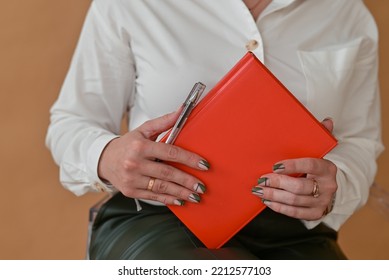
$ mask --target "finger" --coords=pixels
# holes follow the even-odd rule
[[[332,192],[326,191],[323,192],[316,180],[313,180],[305,178],[287,178],[289,176],[270,174],[259,179],[260,184],[252,189],[252,193],[260,198],[281,204],[298,207],[305,207],[325,209],[329,202]],[[293,181],[295,181],[297,187],[295,192],[290,192],[294,189],[289,185],[293,185]],[[305,189],[305,192],[300,192],[301,189]],[[317,196],[313,195],[317,193]]]
[[[151,142],[144,142],[145,146],[143,149],[144,156],[148,158],[157,159],[164,161],[175,162],[179,163],[184,164],[190,167],[203,170],[208,170],[210,166],[208,162],[204,159],[198,155],[194,153],[181,148],[177,146],[158,142],[154,142],[150,141]]]
[[[317,220],[321,218],[322,218],[325,208],[321,207],[312,208],[306,207],[297,207],[285,204],[279,203],[275,201],[266,200],[265,199],[264,204],[274,211],[283,214],[297,219],[312,220]]]
[[[326,118],[320,123],[331,133],[333,132],[334,125],[333,120],[333,119],[328,117]]]
[[[313,196],[301,195],[297,195],[293,193],[284,190],[268,187],[262,187],[261,186],[253,188],[253,194],[262,198],[262,199],[280,203],[292,206],[305,207],[309,207],[313,206],[312,197]]]
[[[156,140],[153,138],[155,138],[163,132],[164,132],[172,127],[177,119],[182,109],[182,107],[180,107],[177,111],[170,113],[154,119],[147,121],[140,126],[135,130],[137,130],[146,138]]]
[[[181,186],[179,186],[173,183],[153,178],[143,176],[142,179],[137,179],[137,188],[132,185],[126,186],[121,188],[121,192],[128,197],[135,197],[139,199],[146,199],[160,202],[164,204],[179,205],[184,205],[185,200],[190,202],[199,203],[201,199],[199,194],[193,191],[191,191]]]
[[[323,159],[311,158],[301,158],[297,159],[292,159],[284,160],[281,162],[276,163],[273,167],[273,171],[278,174],[309,174],[315,176],[332,176],[336,173],[337,169],[335,165],[331,162],[327,160]]]
[[[321,195],[315,198],[312,194],[308,195],[299,195],[289,192],[285,190],[277,189],[268,187],[255,187],[252,193],[257,196],[264,200],[268,200],[274,202],[291,206],[299,207],[322,208],[324,209],[328,204],[328,195]],[[261,190],[257,189],[260,188]]]
[[[160,194],[147,190],[138,190],[137,192],[137,196],[139,199],[143,199],[148,200],[160,202],[166,205],[173,205],[182,206],[185,204],[185,200],[177,198],[177,197],[166,194]]]
[[[200,195],[192,190],[190,190],[178,185],[171,182],[158,179],[154,178],[150,178],[147,186],[147,190],[154,193],[168,195],[172,196],[179,199],[188,201],[196,203],[199,203],[201,199]]]
[[[143,181],[147,182],[145,189],[139,189],[138,194],[142,194],[148,197],[153,200],[162,202],[166,204],[177,204],[175,200],[179,200],[181,205],[184,200],[196,203],[199,203],[201,199],[199,194],[191,190],[189,190],[181,186],[175,184],[171,182],[158,179],[151,177],[151,178],[145,176]],[[151,193],[144,193],[143,190],[150,192]],[[154,195],[156,194],[161,194],[158,196]],[[200,191],[204,191],[201,188]]]
[[[205,187],[203,183],[195,177],[181,170],[170,165],[159,162],[150,161],[146,161],[139,166],[139,172],[149,177],[159,179],[165,182],[170,182],[180,186],[183,190],[184,188],[188,191],[186,193],[194,191],[200,193],[205,193]],[[175,194],[169,188],[170,194]],[[145,182],[144,185],[145,185],[149,182]],[[183,198],[185,196],[178,196]]]
[[[284,190],[290,193],[297,195],[303,195],[307,196],[307,195],[311,196],[314,189],[314,183],[313,179],[309,178],[301,177],[292,177],[287,175],[273,174],[267,174],[258,179],[258,187],[262,187],[269,188],[268,193],[270,194],[277,189]]]

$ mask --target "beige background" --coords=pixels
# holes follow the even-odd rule
[[[62,1],[42,0],[26,1],[2,1],[0,11],[0,126],[1,130],[0,145],[0,175],[2,191],[0,197],[0,259],[83,259],[85,255],[88,211],[89,207],[100,198],[102,194],[89,194],[78,198],[62,188],[58,181],[58,169],[44,145],[44,141],[49,117],[49,109],[56,98],[69,64],[80,30],[90,0],[70,0]],[[340,233],[340,242],[350,259],[389,259],[389,211],[382,213],[383,206],[377,200],[371,200],[368,205],[356,214],[344,227]],[[376,18],[381,34],[381,61],[380,70],[383,110],[384,141],[389,147],[389,81],[387,77],[389,72],[388,53],[384,51],[389,49],[389,2],[385,0],[370,0],[365,2]],[[389,156],[387,151],[381,158],[377,182],[389,192],[389,178],[386,174],[389,166]]]

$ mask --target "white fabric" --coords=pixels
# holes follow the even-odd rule
[[[89,11],[67,76],[58,99],[51,109],[51,122],[47,136],[47,144],[60,168],[60,180],[66,188],[78,195],[104,188],[104,184],[97,175],[98,160],[105,145],[119,134],[121,119],[126,110],[130,111],[130,129],[137,127],[145,121],[174,110],[180,105],[195,82],[200,81],[206,84],[208,90],[247,52],[246,44],[255,39],[257,47],[251,50],[320,121],[326,117],[332,117],[335,124],[334,134],[339,141],[339,145],[325,157],[338,165],[337,181],[339,188],[334,209],[323,221],[333,228],[338,229],[352,213],[366,202],[370,186],[376,174],[376,158],[383,150],[380,131],[380,105],[377,78],[377,46],[378,36],[375,22],[361,0],[274,0],[255,22],[242,0],[120,0],[94,0]],[[309,229],[321,221],[304,222]]]

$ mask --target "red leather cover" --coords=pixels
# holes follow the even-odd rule
[[[174,213],[208,248],[219,248],[266,207],[260,199],[252,194],[251,190],[261,175],[272,172],[272,166],[278,161],[290,158],[310,157],[321,158],[337,144],[336,140],[291,93],[287,90],[253,54],[248,52],[217,84],[194,109],[187,122],[176,140],[175,145],[200,154],[211,164],[210,171],[198,171],[176,163],[168,163],[196,176],[205,183],[207,190],[202,196],[199,204],[187,203],[183,206],[168,206]]]

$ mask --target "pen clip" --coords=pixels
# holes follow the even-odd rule
[[[192,103],[193,104],[197,104],[197,103],[203,92],[206,86],[200,82],[196,82],[189,94],[184,103],[184,106]]]
[[[197,82],[194,86],[190,92],[183,105],[184,107],[181,113],[171,131],[165,143],[169,144],[173,144],[175,140],[180,132],[195,105],[196,105],[203,92],[205,88],[205,85],[200,82]]]

